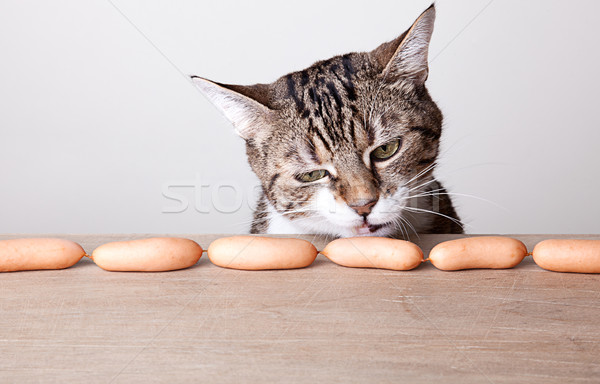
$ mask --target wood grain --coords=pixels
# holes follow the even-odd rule
[[[0,383],[67,382],[109,383],[190,382],[246,383],[283,382],[306,383],[320,382],[503,383],[599,383],[600,377],[600,275],[552,273],[537,267],[529,257],[515,269],[442,272],[427,263],[410,272],[347,268],[335,265],[320,255],[312,266],[304,269],[277,271],[239,271],[215,267],[204,255],[196,266],[182,271],[150,273],[106,272],[86,258],[68,270],[0,273]],[[58,235],[78,242],[89,252],[104,242],[154,236],[150,235]],[[423,235],[416,240],[426,253],[438,242],[460,236],[450,235]],[[531,249],[541,239],[561,237],[556,235],[517,235]],[[184,235],[199,242],[204,248],[219,235]],[[302,235],[322,250],[327,240]],[[0,235],[1,240],[25,235]],[[600,238],[591,235],[572,238]]]

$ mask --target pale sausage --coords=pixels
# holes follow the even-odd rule
[[[583,240],[549,239],[541,242],[536,245],[532,253],[535,263],[542,268],[553,271],[562,272],[595,273],[600,273],[600,240]]]
[[[70,267],[79,261],[86,253],[79,244],[68,240],[53,238],[23,238],[21,239],[16,239],[0,241],[0,272],[49,269],[61,269]]]
[[[423,252],[418,246],[408,241],[379,237],[354,237],[352,238],[343,238],[337,239],[329,243],[321,252],[326,257],[337,264],[348,267],[367,268],[375,268],[397,270],[408,270],[413,269],[420,265],[423,261]]]
[[[94,250],[91,257],[98,266],[109,271],[134,271],[153,272],[175,270],[189,267],[197,263],[203,252],[202,248],[195,242],[186,238],[163,237],[106,243]]]
[[[278,238],[254,236],[233,236],[218,239],[212,242],[208,249],[208,257],[215,265],[226,268],[249,270],[285,269],[302,268],[308,266],[314,261],[318,253],[313,244],[305,240],[290,238]]]
[[[527,254],[526,246],[519,240],[507,237],[487,236],[478,237],[464,238],[443,242],[435,246],[430,252],[429,259],[434,266],[439,269],[449,271],[479,268],[485,268],[498,269],[511,268],[519,264]]]

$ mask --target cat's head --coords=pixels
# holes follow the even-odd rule
[[[239,135],[246,140],[249,163],[260,180],[270,207],[307,232],[331,234],[335,236],[369,235],[388,236],[397,229],[411,198],[420,192],[419,186],[430,180],[438,152],[438,145],[442,124],[442,115],[424,87],[428,74],[428,48],[434,25],[435,9],[432,5],[415,22],[410,29],[394,40],[383,44],[371,52],[347,54],[316,63],[307,69],[286,75],[272,83],[247,86],[222,84],[193,76],[194,81],[234,125]]]

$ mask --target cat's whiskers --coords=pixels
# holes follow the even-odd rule
[[[406,184],[408,184],[416,180],[425,174],[433,170],[434,168],[437,164],[436,162],[433,162],[422,170],[418,172],[418,173],[405,183]]]
[[[417,212],[434,214],[448,219],[452,221],[459,226],[464,229],[464,227],[468,225],[461,222],[461,221],[454,218],[450,216],[431,210],[420,208],[412,207],[408,207],[406,206],[402,209],[409,211]]]
[[[398,224],[398,228],[400,229],[403,239],[405,239],[407,238],[407,234],[405,232],[405,228],[404,223],[400,220],[396,222]]]
[[[304,215],[307,213],[314,213],[318,214],[319,210],[317,209],[308,208],[304,208],[300,209],[293,209],[277,211],[283,216],[289,216],[301,214],[297,217],[289,218],[294,220],[294,221],[302,219],[314,218],[314,215]]]
[[[438,188],[440,189],[435,189],[427,191],[428,190],[423,190],[416,194],[413,194],[402,197],[403,200],[422,197],[431,196],[435,196],[443,194],[445,193],[441,192],[441,191],[445,190],[442,188]]]
[[[411,221],[412,219],[414,222],[415,218],[414,217],[415,213],[404,210],[403,211],[402,217],[408,222],[406,223],[411,223]],[[411,228],[412,227],[414,232],[418,239],[420,237],[418,233],[412,224],[411,224]]]
[[[431,184],[436,182],[437,180],[433,178],[429,179],[429,180],[418,185],[412,186],[408,186],[408,191],[409,195],[413,192],[417,191],[418,192],[422,191],[422,188],[424,188]]]
[[[419,214],[428,213],[437,215],[451,220],[462,228],[464,228],[466,224],[450,216],[435,211],[406,205],[406,202],[419,198],[430,196],[437,196],[445,194],[452,195],[452,193],[448,193],[442,188],[433,189],[428,191],[423,189],[436,181],[435,177],[422,183],[422,178],[426,176],[428,172],[433,168],[434,164],[432,164],[424,169],[412,178],[404,185],[408,187],[408,195],[392,198],[398,205],[402,206],[401,211],[403,214],[396,216],[391,220],[398,224],[403,236],[404,236],[404,226],[408,224],[418,238],[418,233],[411,222],[406,216],[406,214],[414,213]],[[410,183],[420,183],[411,187]]]
[[[287,210],[279,211],[277,212],[283,215],[289,215],[301,213],[314,212],[318,212],[318,210],[310,209],[297,209],[293,210]]]
[[[421,171],[416,175],[412,177],[409,181],[404,183],[404,186],[407,187],[409,192],[416,190],[429,184],[437,181],[430,172],[432,172],[435,165],[436,164],[432,164]],[[424,180],[428,180],[424,182]]]
[[[408,219],[403,216],[399,216],[399,219],[404,222],[407,226],[408,227],[414,232],[417,237],[417,238],[421,238],[420,237],[416,230],[414,226]]]
[[[479,196],[468,194],[453,192],[448,192],[443,188],[428,190],[424,190],[423,188],[437,180],[431,179],[417,186],[412,186],[408,188],[409,195],[404,197],[403,200],[407,200],[421,197],[446,195],[449,196],[456,196],[472,198],[478,200],[488,203],[507,212],[511,211],[500,204],[485,198]],[[408,181],[405,185],[407,185],[414,181],[419,183],[418,179],[434,167],[437,164],[434,162]],[[413,195],[413,192],[418,191],[419,193]]]
[[[266,222],[269,220],[266,218],[257,219],[253,218],[254,219],[247,220],[243,220],[232,223],[231,225],[237,229],[239,229],[244,232],[247,232],[249,223],[250,225],[257,222],[263,223],[261,222]]]
[[[414,198],[430,196],[436,197],[441,195],[454,196],[466,197],[471,198],[485,202],[490,204],[507,212],[510,212],[510,210],[503,206],[499,204],[488,199],[483,198],[475,195],[467,194],[452,192],[439,192],[445,189],[436,189],[438,190],[424,191],[421,194],[408,196],[404,198],[406,200]]]
[[[405,235],[405,226],[403,221],[400,216],[397,217],[395,217],[392,221],[395,225],[397,227],[400,229],[403,239],[407,239],[408,237],[408,232],[407,230]]]

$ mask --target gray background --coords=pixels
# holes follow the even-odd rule
[[[185,1],[119,1],[64,1],[0,1],[0,233],[116,233],[120,232],[219,233],[247,232],[250,220],[256,179],[246,164],[243,140],[235,135],[231,126],[182,74],[195,74],[230,83],[269,82],[286,73],[340,53],[369,50],[401,34],[428,5],[430,1],[389,1],[215,2]],[[470,233],[600,233],[597,174],[599,133],[597,95],[600,84],[598,44],[600,3],[592,1],[437,1],[437,23],[430,49],[429,90],[446,116],[438,176],[456,196],[457,207]]]

